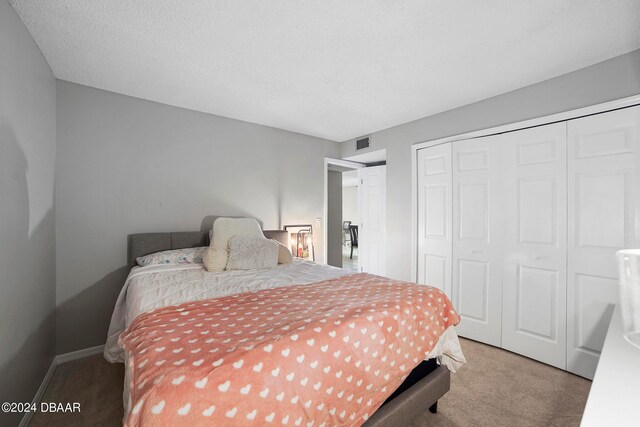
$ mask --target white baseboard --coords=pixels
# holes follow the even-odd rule
[[[57,364],[60,364],[79,359],[101,353],[104,351],[104,345],[100,345],[94,347],[83,349],[76,351],[63,354],[57,355],[55,359]]]
[[[39,405],[43,395],[50,381],[57,366],[56,357],[54,357],[48,370],[45,375],[45,376],[32,401],[32,404]],[[26,412],[23,417],[18,427],[26,427],[29,423],[33,415],[33,412]]]
[[[67,362],[102,353],[104,350],[104,345],[101,345],[84,349],[55,356],[52,361],[50,366],[45,376],[32,401],[32,404],[39,405],[43,395],[50,381],[57,366]],[[33,412],[27,412],[23,417],[18,427],[26,427],[29,423],[33,415]]]

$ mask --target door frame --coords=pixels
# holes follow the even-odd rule
[[[411,162],[412,166],[411,175],[412,204],[411,209],[411,281],[417,282],[418,253],[417,225],[418,219],[418,163],[418,150],[455,141],[473,139],[508,132],[569,120],[623,108],[640,105],[640,94],[620,99],[549,115],[478,130],[413,144],[411,148]],[[326,207],[326,176],[325,178],[325,209]]]
[[[366,167],[366,165],[361,163],[345,160],[327,157],[324,157],[324,190],[322,227],[323,235],[323,263],[327,265],[328,249],[328,229],[327,225],[328,215],[328,169],[329,165],[339,166],[350,169],[361,169]]]

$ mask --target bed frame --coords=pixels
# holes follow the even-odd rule
[[[401,385],[363,425],[367,427],[403,427],[409,424],[428,408],[430,412],[437,413],[437,401],[450,390],[450,373],[445,366],[438,365],[435,360],[428,360],[422,362],[415,368]],[[133,234],[128,236],[128,262],[130,266],[134,266],[138,257],[165,250],[205,246],[209,245],[208,232],[168,232],[164,233],[151,233]],[[279,241],[288,246],[287,231],[277,230],[264,230],[265,237]]]

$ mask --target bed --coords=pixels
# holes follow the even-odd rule
[[[111,362],[125,362],[125,384],[123,396],[125,411],[125,424],[138,425],[146,422],[131,414],[140,410],[140,398],[131,398],[146,386],[136,365],[132,360],[134,353],[140,362],[141,355],[135,352],[137,336],[131,339],[133,343],[125,352],[121,337],[136,331],[148,331],[158,319],[152,320],[152,315],[161,316],[164,310],[169,310],[168,315],[175,315],[175,307],[192,310],[207,309],[210,301],[233,305],[238,299],[258,295],[266,299],[270,293],[276,298],[287,298],[291,292],[311,293],[315,291],[326,293],[326,289],[350,289],[344,283],[368,280],[375,285],[390,287],[397,285],[377,276],[356,276],[350,271],[296,259],[292,264],[280,265],[274,269],[217,273],[208,273],[198,264],[135,267],[137,257],[164,250],[208,246],[208,232],[136,233],[128,238],[129,261],[132,269],[115,306],[104,357]],[[376,410],[363,416],[354,412],[355,418],[341,422],[337,414],[331,414],[329,424],[380,426],[404,426],[428,408],[435,413],[438,401],[449,389],[450,370],[454,371],[465,361],[453,325],[443,329],[425,360],[416,363],[401,376],[402,381],[396,389],[384,390],[384,402],[375,404]],[[265,236],[286,243],[286,232],[264,230]],[[288,416],[278,418],[278,424],[310,425]],[[274,421],[268,414],[266,419],[256,425]],[[437,294],[438,302],[442,298],[449,302],[444,295]],[[232,424],[238,424],[237,420],[228,420]],[[132,371],[138,372],[137,380]],[[244,348],[236,343],[238,349]],[[309,337],[309,343],[315,340]]]

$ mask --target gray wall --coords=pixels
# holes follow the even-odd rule
[[[533,85],[482,101],[371,134],[371,147],[363,152],[387,148],[387,216],[388,248],[387,272],[390,277],[408,281],[411,277],[411,223],[409,219],[411,210],[411,145],[417,143],[547,115],[618,99],[640,93],[640,49],[592,66]],[[342,143],[342,157],[355,155],[355,140],[349,140]]]
[[[55,79],[39,49],[19,18],[6,0],[0,0],[0,401],[27,402],[32,400],[55,354],[55,242],[54,219],[54,175],[56,123],[55,118]],[[23,414],[0,414],[0,425],[17,425]]]
[[[288,224],[314,224],[316,260],[323,262],[323,230],[316,227],[315,219],[323,217],[324,155],[339,156],[339,143],[267,127],[164,105],[66,82],[57,81],[57,180],[56,189],[57,277],[57,350],[59,354],[104,343],[114,303],[127,275],[126,260],[127,235],[131,233],[206,229],[211,227],[212,215],[245,216],[255,217],[268,229]]]
[[[327,182],[327,189],[328,193],[327,202],[327,249],[327,264],[338,267],[342,267],[342,173],[335,171],[328,171]]]

